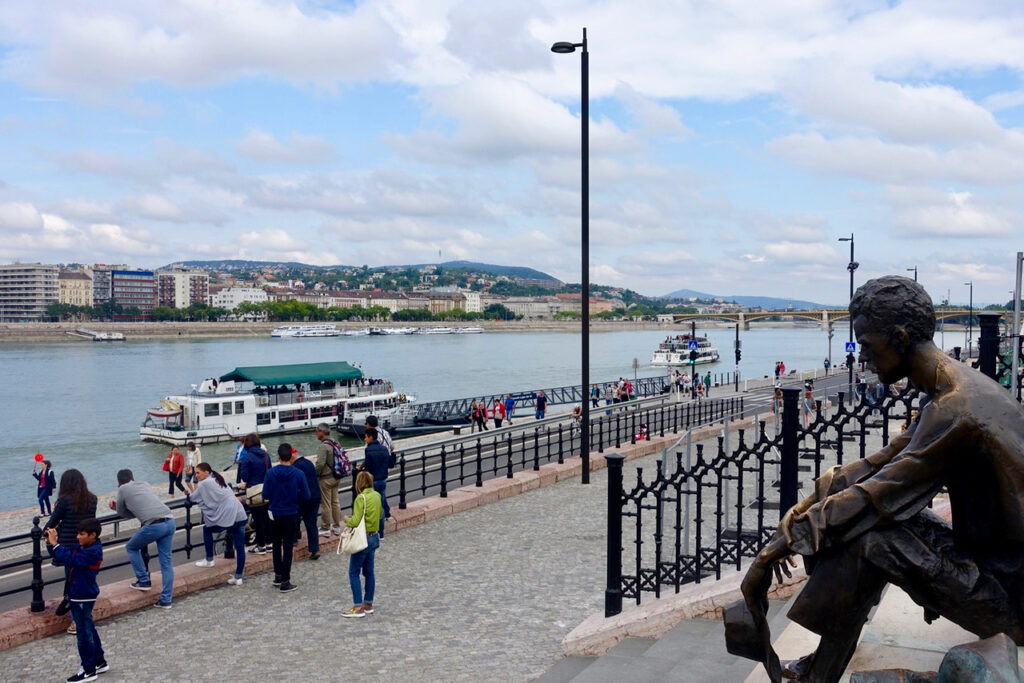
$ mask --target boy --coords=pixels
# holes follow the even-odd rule
[[[99,591],[96,577],[103,557],[102,544],[99,538],[102,526],[94,517],[80,521],[77,530],[78,546],[66,547],[57,544],[57,529],[49,528],[45,530],[48,553],[69,568],[67,596],[71,605],[71,615],[77,630],[77,643],[81,664],[79,672],[67,678],[68,683],[75,683],[96,680],[98,674],[109,670],[98,634],[92,618],[92,610]]]

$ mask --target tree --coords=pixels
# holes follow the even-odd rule
[[[428,309],[407,309],[393,312],[390,318],[394,321],[427,321],[433,319],[433,316]]]
[[[502,304],[498,303],[494,303],[486,307],[483,313],[483,318],[489,320],[514,320],[516,316],[511,310]]]
[[[560,311],[555,314],[554,317],[555,320],[579,320],[582,316],[581,312],[573,311]]]
[[[47,315],[52,318],[55,318],[59,321],[63,321],[73,316],[75,307],[67,303],[53,302],[46,306]]]

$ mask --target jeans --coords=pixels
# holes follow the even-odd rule
[[[184,487],[182,484],[182,473],[180,472],[176,474],[170,471],[168,472],[169,486],[168,495],[173,495],[175,486],[184,493],[186,492]]]
[[[47,488],[39,488],[37,497],[40,507],[41,515],[48,515],[52,514],[50,496],[47,492]]]
[[[159,561],[162,577],[162,589],[160,595],[160,603],[169,604],[172,598],[174,572],[172,558],[173,538],[176,526],[174,520],[169,518],[162,521],[149,524],[140,528],[129,540],[125,547],[138,581],[144,583],[150,583],[150,576],[139,550],[151,543],[156,543],[159,555]]]
[[[94,602],[71,602],[71,616],[76,628],[77,645],[83,671],[88,672],[95,671],[97,662],[105,662],[105,655],[92,616]]]
[[[243,577],[245,562],[245,531],[246,521],[242,520],[229,528],[217,526],[203,526],[203,536],[205,551],[205,557],[206,561],[212,561],[215,553],[213,533],[220,531],[227,532],[232,541],[235,551],[236,566],[235,577],[239,578]]]
[[[296,530],[298,515],[276,515],[272,521],[272,551],[273,565],[275,576],[280,578],[282,582],[289,582],[292,562],[292,552],[295,541]]]
[[[381,530],[383,530],[384,523],[384,519],[390,517],[390,507],[387,500],[386,493],[387,480],[375,480],[373,486],[375,491],[376,491],[381,495],[383,510],[383,517],[381,521]]]
[[[537,409],[535,412],[535,419],[538,420],[543,419],[545,416],[545,410],[543,409]]]
[[[378,534],[368,535],[368,547],[362,551],[350,555],[349,572],[349,578],[353,596],[353,604],[357,606],[365,602],[372,605],[375,590],[374,559],[375,550],[379,547],[380,543]],[[364,599],[360,578],[360,572],[365,578],[365,597]]]
[[[300,523],[304,525],[307,538],[307,546],[311,554],[315,553],[319,553],[320,546],[317,520],[319,513],[320,499],[314,499],[300,504],[300,512],[297,518],[296,523],[297,529]],[[296,538],[301,537],[301,533],[297,533]]]

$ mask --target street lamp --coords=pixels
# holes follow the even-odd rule
[[[916,265],[912,268],[908,268],[906,269],[908,272],[913,271],[914,275],[914,281],[917,282],[918,278],[918,269]]]
[[[971,347],[973,336],[973,280],[963,284],[970,287],[969,312],[967,346],[967,358],[969,363],[971,356]]]
[[[854,293],[854,272],[860,266],[854,259],[855,250],[854,233],[851,233],[850,238],[838,238],[838,242],[850,242],[850,259],[847,267],[850,277],[849,292],[849,296],[851,303]],[[851,352],[847,354],[848,374],[848,402],[852,403],[854,394],[853,387],[853,365],[855,360],[853,352]],[[853,323],[852,314],[849,315],[849,342],[853,343]]]
[[[581,385],[581,450],[582,466],[581,483],[589,484],[589,432],[590,412],[589,391],[590,387],[589,372],[589,178],[589,90],[587,33],[584,26],[582,43],[564,42],[555,42],[550,49],[559,54],[571,54],[581,47],[581,261],[581,362],[582,368]]]

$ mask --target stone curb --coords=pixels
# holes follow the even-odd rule
[[[469,485],[449,490],[446,497],[435,496],[408,503],[407,509],[392,508],[392,519],[385,529],[386,535],[559,482],[579,477],[582,471],[581,457],[571,457],[562,464],[554,463],[542,465],[539,470],[518,471],[512,478],[501,477],[484,481],[482,486]],[[59,600],[54,599],[47,603],[45,611],[33,614],[27,607],[0,613],[0,652],[27,642],[63,632],[70,623],[68,616],[56,616],[55,610]],[[129,588],[133,578],[103,585],[93,613],[97,621],[152,606],[156,601],[160,584],[160,572],[152,572],[153,591],[142,592]],[[219,557],[214,568],[197,568],[191,561],[175,567],[174,597],[179,597],[223,584],[234,574],[234,561]],[[591,453],[591,470],[595,471],[606,468],[605,454],[622,453],[629,461],[659,451],[679,437],[665,436],[635,444],[625,443],[618,449],[610,448],[603,454]],[[272,570],[272,558],[269,553],[265,555],[247,554],[245,576]],[[694,429],[693,440],[708,439],[721,431],[720,424]],[[335,552],[340,538],[333,535],[321,538],[321,553]],[[308,559],[309,554],[305,538],[294,550],[294,560]],[[732,424],[739,426],[751,422],[749,418]]]

